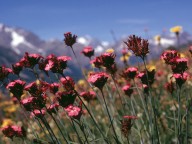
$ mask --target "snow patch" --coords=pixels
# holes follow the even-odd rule
[[[88,45],[89,43],[89,42],[86,38],[82,37],[78,37],[80,38],[77,38],[77,42],[83,45]]]

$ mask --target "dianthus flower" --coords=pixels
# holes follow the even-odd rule
[[[189,74],[185,72],[181,74],[179,73],[177,73],[173,74],[173,76],[176,80],[177,85],[180,87],[184,84],[189,76]]]
[[[76,35],[72,35],[72,33],[70,32],[68,32],[64,34],[64,38],[65,36],[64,41],[66,45],[71,47],[72,49],[72,47],[76,42],[77,36]]]
[[[100,56],[97,57],[90,61],[91,64],[95,64],[93,65],[97,68],[101,68],[102,64],[102,60]]]
[[[115,63],[114,61],[115,59],[115,54],[113,53],[106,52],[100,56],[101,58],[101,60],[102,66],[107,67],[105,68],[109,67]]]
[[[54,94],[57,92],[58,92],[58,91],[60,84],[55,82],[51,84],[49,84],[49,91]]]
[[[182,73],[188,69],[188,59],[186,58],[174,58],[173,60],[172,58],[172,63],[173,63],[171,68],[172,68],[173,73]]]
[[[134,79],[136,76],[138,72],[138,68],[134,67],[131,67],[127,68],[127,69],[123,71],[122,76],[127,79],[127,78],[130,79]]]
[[[26,83],[27,82],[25,82],[21,80],[16,80],[14,81],[9,83],[6,88],[9,89],[10,92],[19,100],[20,100],[21,96],[23,93],[24,87]]]
[[[68,107],[67,106],[74,103],[76,97],[76,93],[75,93],[72,91],[68,91],[64,92],[60,92],[56,93],[56,97],[60,105],[60,106],[64,107]]]
[[[175,58],[179,58],[179,55],[177,51],[175,50],[168,50],[164,52],[163,52],[161,56],[161,59],[165,61],[166,64],[172,65],[173,63],[172,59],[173,60]]]
[[[63,74],[63,70],[67,68],[67,61],[70,60],[71,60],[71,58],[67,56],[61,56],[57,57],[53,55],[51,55],[47,57],[47,61],[48,61],[45,67],[45,71],[52,71],[54,73],[58,73]]]
[[[21,66],[28,68],[33,68],[37,63],[38,65],[39,60],[44,57],[40,56],[42,55],[36,54],[30,54],[26,52],[24,56],[20,61]]]
[[[57,110],[58,112],[59,104],[57,103],[53,103],[55,104],[51,104],[47,109],[47,112],[50,114],[54,113],[55,115]]]
[[[132,35],[128,38],[127,42],[124,42],[127,46],[129,50],[130,50],[136,55],[134,56],[138,56],[142,58],[143,60],[148,53],[149,53],[149,49],[148,47],[149,45],[148,40],[143,39],[140,37],[134,36],[136,35]]]
[[[128,85],[123,86],[122,90],[124,91],[126,95],[130,97],[133,92],[133,89],[132,89],[130,84],[126,84]]]
[[[91,100],[96,99],[96,95],[94,91],[90,91],[86,92],[81,92],[80,95],[82,97],[87,101],[89,102]]]
[[[14,125],[8,125],[10,126],[6,126],[1,129],[3,134],[7,137],[13,140],[13,137],[17,137],[22,138],[26,137],[26,132],[23,127],[18,126]]]
[[[141,72],[136,76],[141,80],[142,84],[144,84],[148,85],[149,82],[149,85],[153,84],[155,75],[155,70],[154,69],[151,71],[147,71],[147,73],[146,75],[146,71]],[[147,75],[148,73],[148,78],[147,80]]]
[[[10,68],[6,68],[5,66],[0,66],[0,81],[2,81],[6,78],[7,78],[9,74],[13,72]]]
[[[23,67],[21,63],[19,62],[16,63],[12,65],[12,70],[14,74],[19,75],[20,72],[22,71]]]
[[[75,119],[80,120],[82,113],[82,108],[76,106],[70,105],[66,107],[65,110],[67,112],[68,116]]]
[[[60,80],[63,85],[63,87],[67,90],[74,90],[75,86],[75,82],[74,81],[71,77],[67,76],[66,77],[62,77]]]
[[[44,117],[45,113],[45,110],[41,109],[42,110],[36,109],[31,112],[31,116],[34,116],[40,118],[40,119]]]
[[[20,102],[27,111],[33,111],[35,109],[43,109],[41,108],[45,107],[46,101],[46,95],[41,96],[43,97],[31,97],[33,96],[24,99],[20,101]]]
[[[91,58],[94,54],[94,50],[91,46],[87,46],[86,48],[85,46],[82,52],[86,57]]]
[[[89,82],[93,85],[101,90],[102,90],[103,87],[107,81],[108,77],[109,77],[106,73],[102,72],[94,72],[96,73],[91,73],[88,79]]]

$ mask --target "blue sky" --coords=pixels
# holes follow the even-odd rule
[[[6,24],[10,26],[16,26],[24,28],[31,31],[35,33],[43,39],[47,39],[56,38],[63,39],[63,33],[69,31],[70,31],[80,36],[89,35],[98,39],[102,40],[113,41],[110,31],[113,30],[117,38],[121,37],[123,35],[138,34],[136,35],[144,36],[144,30],[146,27],[149,31],[149,35],[155,35],[161,33],[163,29],[167,29],[169,32],[169,28],[176,25],[180,25],[188,32],[192,33],[192,10],[191,12],[192,0],[120,0],[43,0],[16,0],[2,0],[0,3],[0,22]]]

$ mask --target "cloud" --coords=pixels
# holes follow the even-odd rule
[[[118,22],[116,23],[123,24],[137,24],[140,25],[147,24],[150,22],[146,19],[120,19],[116,21]]]

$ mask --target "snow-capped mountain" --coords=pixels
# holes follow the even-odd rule
[[[1,52],[0,56],[0,64],[9,65],[17,61],[22,57],[25,52],[34,53],[39,53],[45,56],[52,53],[56,55],[67,55],[72,57],[73,59],[73,55],[70,48],[66,48],[66,47],[63,41],[55,39],[50,40],[46,41],[41,39],[35,34],[29,31],[19,28],[7,26],[3,24],[0,24],[0,48]],[[118,58],[120,57],[122,48],[125,47],[124,41],[126,41],[128,37],[124,38],[121,38],[115,42],[111,43],[110,43],[106,41],[101,41],[97,39],[87,35],[88,36],[78,36],[77,42],[74,46],[74,49],[77,55],[78,55],[78,59],[83,65],[87,65],[90,61],[82,55],[81,52],[84,46],[92,46],[95,50],[95,55],[99,55],[107,49],[110,48],[114,48],[116,52]],[[166,33],[167,34],[163,33],[161,36],[161,45],[157,45],[159,44],[153,39],[149,39],[150,47],[150,52],[152,57],[156,57],[160,55],[164,49],[170,46],[176,46],[177,44],[177,40],[175,35]],[[185,32],[180,33],[179,41],[180,45],[187,44],[192,41],[192,37],[189,33]],[[74,60],[73,63],[77,63]]]

